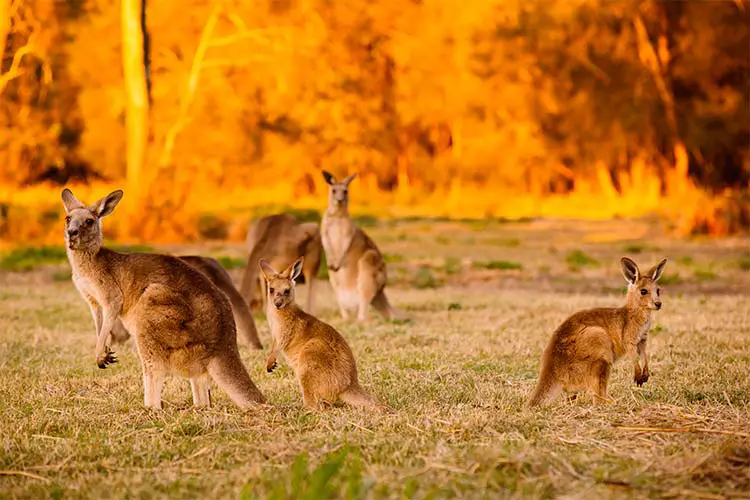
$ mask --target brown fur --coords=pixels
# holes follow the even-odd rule
[[[666,263],[665,259],[643,276],[634,261],[627,258],[621,258],[622,272],[629,284],[625,306],[618,308],[599,308],[580,311],[567,318],[555,331],[543,355],[538,383],[529,400],[529,405],[534,406],[550,401],[562,392],[590,391],[598,402],[607,401],[607,387],[612,365],[616,360],[624,356],[630,357],[634,367],[634,380],[640,387],[649,379],[648,360],[646,351],[647,335],[652,323],[654,311],[661,308],[660,290],[657,284]]]
[[[242,408],[266,401],[245,370],[238,352],[235,325],[229,300],[204,274],[177,257],[154,254],[121,254],[102,247],[101,218],[111,213],[122,197],[122,191],[116,191],[89,207],[77,200],[69,189],[65,189],[61,195],[67,215],[65,236],[67,252],[73,271],[73,282],[91,308],[97,334],[96,361],[100,369],[117,361],[109,347],[110,335],[119,317],[128,331],[133,334],[141,361],[144,383],[144,403],[146,407],[161,408],[161,391],[165,377],[172,374],[190,379],[195,406],[210,406],[208,375]]]
[[[311,409],[317,409],[340,400],[351,405],[379,410],[385,409],[373,397],[363,391],[359,385],[355,360],[352,352],[345,340],[334,328],[300,309],[294,302],[294,280],[301,271],[303,264],[302,257],[281,273],[277,273],[265,260],[261,260],[259,266],[268,286],[267,315],[273,338],[273,343],[267,361],[267,371],[271,373],[277,364],[278,350],[282,351],[294,371],[301,389],[305,406]]]
[[[198,256],[179,256],[180,259],[205,274],[218,289],[227,295],[231,305],[237,331],[247,344],[257,349],[262,349],[262,344],[260,340],[255,322],[247,304],[235,287],[230,276],[216,259]],[[114,344],[126,342],[130,337],[129,333],[118,319],[112,332],[112,340]]]
[[[261,258],[267,260],[275,268],[284,268],[290,265],[301,255],[305,257],[305,263],[298,283],[306,283],[308,287],[306,310],[313,315],[314,309],[315,284],[320,266],[322,253],[322,245],[318,223],[302,223],[289,214],[275,214],[257,220],[249,228],[247,240],[248,258],[240,289],[242,295],[253,310],[261,307],[265,296],[261,288],[263,284],[258,269],[258,263]]]
[[[402,314],[391,306],[385,294],[385,286],[387,282],[386,264],[376,245],[363,230],[356,226],[348,211],[348,186],[355,176],[352,175],[339,182],[329,173],[324,171],[323,174],[329,186],[329,206],[322,219],[321,232],[323,247],[326,253],[330,282],[335,293],[342,317],[348,319],[350,310],[357,309],[357,320],[366,321],[369,308],[370,304],[387,319],[403,318]]]

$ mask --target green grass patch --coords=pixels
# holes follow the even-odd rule
[[[448,275],[453,275],[457,274],[461,272],[462,266],[460,259],[453,257],[446,257],[444,261],[443,270]]]
[[[64,282],[71,281],[72,277],[71,269],[69,269],[62,271],[55,271],[52,275],[52,280],[56,282]]]
[[[10,271],[29,271],[44,265],[59,264],[67,261],[67,255],[64,247],[60,246],[42,246],[40,247],[21,247],[13,250],[0,258],[0,269]]]
[[[224,256],[219,256],[215,259],[227,270],[242,269],[246,266],[247,259],[238,257]]]
[[[420,267],[415,276],[413,282],[413,286],[418,289],[423,289],[438,288],[443,284],[435,276],[433,272],[427,267]]]
[[[694,278],[698,281],[710,281],[714,280],[718,278],[718,274],[710,269],[704,268],[699,269],[695,269],[693,274]]]
[[[676,262],[681,265],[685,266],[689,266],[693,264],[694,264],[694,259],[690,256],[682,256],[678,258]]]
[[[500,260],[492,260],[490,261],[477,261],[472,263],[472,267],[479,269],[500,270],[521,270],[522,266],[520,263],[512,261]]]
[[[378,220],[375,216],[369,215],[359,215],[352,217],[356,225],[361,228],[369,228],[374,227],[378,225]]]
[[[576,271],[586,267],[594,267],[599,265],[599,261],[586,253],[579,249],[576,249],[566,255],[566,262],[570,271]]]
[[[738,268],[744,271],[750,271],[750,256],[746,257],[744,257],[739,260],[737,264]]]
[[[400,254],[386,253],[383,254],[383,259],[386,263],[393,264],[403,263],[405,260],[404,256]]]
[[[681,276],[677,272],[672,274],[663,274],[659,281],[660,284],[665,285],[671,285],[680,284],[684,282]]]

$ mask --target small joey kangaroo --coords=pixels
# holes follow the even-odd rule
[[[256,349],[262,349],[262,345],[253,316],[243,298],[234,286],[231,277],[216,259],[199,256],[178,256],[182,260],[202,272],[216,287],[226,295],[230,302],[238,335],[242,337],[246,343]],[[118,319],[112,332],[112,339],[114,343],[123,343],[131,337],[129,333]]]
[[[350,405],[369,408],[381,411],[386,409],[371,396],[363,391],[359,384],[354,356],[344,338],[332,327],[300,309],[295,302],[295,278],[301,273],[304,259],[301,257],[281,273],[277,272],[262,258],[259,263],[262,275],[267,282],[267,316],[273,339],[266,367],[269,374],[277,367],[278,350],[282,351],[295,374],[301,389],[304,405],[310,409],[320,409],[326,404],[332,404],[339,399]]]
[[[261,289],[265,282],[260,277],[258,262],[261,257],[277,268],[284,268],[295,261],[301,255],[305,257],[304,269],[298,280],[299,284],[307,284],[307,299],[305,308],[310,314],[314,313],[315,284],[321,261],[322,247],[319,224],[312,222],[302,223],[290,214],[280,213],[264,217],[252,223],[248,231],[247,244],[248,258],[240,289],[241,293],[252,309],[261,307],[265,294]]]
[[[326,255],[331,285],[335,293],[342,317],[348,319],[350,310],[357,309],[357,319],[364,322],[367,318],[369,304],[387,319],[403,318],[402,314],[391,306],[385,294],[385,286],[387,282],[386,264],[375,243],[354,222],[349,213],[348,207],[349,197],[349,185],[356,175],[351,175],[339,182],[330,172],[323,171],[323,175],[329,187],[329,205],[322,218],[321,225],[322,242]]]
[[[74,284],[90,307],[97,335],[96,362],[101,369],[117,361],[109,347],[110,335],[118,317],[129,332],[134,336],[142,367],[144,386],[144,405],[149,408],[162,408],[161,392],[165,376],[173,374],[190,379],[194,406],[210,406],[210,376],[229,396],[234,403],[244,408],[265,402],[265,398],[252,381],[241,361],[237,345],[235,324],[228,298],[201,272],[178,257],[144,253],[121,254],[103,247],[101,218],[111,214],[124,194],[119,189],[90,206],[81,203],[67,187],[61,194],[66,213],[65,232],[66,251],[72,268]]]
[[[617,308],[597,308],[576,312],[565,320],[555,331],[543,354],[538,383],[528,402],[530,406],[540,405],[553,399],[562,392],[590,391],[598,402],[608,401],[607,387],[612,365],[616,360],[624,356],[630,357],[634,367],[634,380],[639,387],[649,379],[648,359],[646,348],[647,338],[655,311],[661,309],[660,289],[657,283],[662,275],[667,258],[642,275],[636,263],[625,256],[621,260],[621,270],[628,284],[625,306]]]

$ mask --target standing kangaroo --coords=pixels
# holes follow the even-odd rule
[[[276,272],[264,259],[259,262],[259,267],[267,283],[268,292],[267,303],[267,316],[272,334],[273,342],[267,361],[267,372],[271,373],[276,368],[278,351],[282,350],[288,362],[293,369],[301,389],[305,406],[311,409],[320,409],[326,403],[332,404],[339,399],[351,405],[383,410],[383,406],[362,390],[359,384],[354,356],[344,338],[332,327],[300,309],[295,302],[295,278],[301,273],[304,259],[301,257],[281,273]]]
[[[231,277],[216,259],[198,256],[178,256],[182,260],[202,272],[216,287],[226,295],[230,302],[238,334],[250,345],[257,349],[262,349],[262,344],[260,340],[255,322],[249,309],[243,298],[234,286]],[[129,339],[129,333],[118,319],[112,333],[112,340],[116,343],[123,343]]]
[[[348,186],[357,174],[351,175],[338,182],[332,174],[323,170],[323,175],[329,187],[329,203],[321,223],[321,232],[323,247],[325,251],[331,284],[336,296],[342,317],[348,320],[349,310],[358,309],[357,319],[364,322],[367,318],[368,306],[371,305],[388,320],[401,315],[391,306],[385,294],[385,286],[387,282],[386,265],[380,252],[373,241],[355,224],[349,213],[348,206]]]
[[[529,401],[531,407],[554,399],[561,391],[570,392],[589,390],[599,402],[607,401],[607,387],[612,365],[619,357],[626,356],[632,358],[634,369],[634,380],[639,387],[649,379],[648,360],[646,349],[647,336],[653,321],[654,312],[661,309],[662,303],[657,282],[662,275],[667,259],[663,260],[643,275],[634,261],[624,256],[621,260],[621,270],[628,284],[626,304],[619,308],[598,308],[580,311],[567,318],[555,331],[543,354],[539,381]]]
[[[276,214],[261,218],[251,225],[248,232],[247,243],[248,258],[241,284],[240,292],[252,309],[260,308],[265,294],[261,289],[264,283],[260,278],[258,262],[261,258],[266,259],[274,267],[283,268],[291,264],[300,256],[305,256],[305,264],[299,279],[298,283],[307,283],[308,289],[306,310],[313,315],[314,309],[314,286],[321,261],[322,249],[319,225],[313,222],[302,223],[290,214]]]
[[[111,214],[124,194],[119,189],[90,206],[83,205],[67,187],[61,194],[66,213],[65,236],[67,254],[72,267],[74,284],[90,307],[97,332],[96,363],[101,369],[117,361],[109,347],[110,334],[119,316],[127,330],[134,336],[141,361],[144,385],[144,405],[149,408],[162,408],[161,393],[165,376],[173,374],[190,379],[194,406],[210,406],[210,376],[238,406],[245,408],[265,402],[265,398],[252,381],[240,359],[231,307],[226,295],[214,286],[204,274],[177,257],[154,254],[122,254],[103,248],[101,218]]]

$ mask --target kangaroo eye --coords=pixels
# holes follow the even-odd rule
[[[87,226],[92,226],[94,224],[94,220],[92,219],[87,219],[86,222]]]
[[[646,289],[641,289],[640,291],[641,295],[645,296],[646,295],[648,294],[648,290]]]
[[[287,289],[285,290],[284,291],[284,295],[287,296],[289,295],[290,291],[291,290]]]
[[[657,289],[656,292],[657,296],[661,295],[660,294],[660,289]]]
[[[71,219],[71,217],[70,216],[66,216],[65,219],[66,223],[70,223]]]
[[[273,294],[274,292],[274,288],[269,288],[269,293]]]

